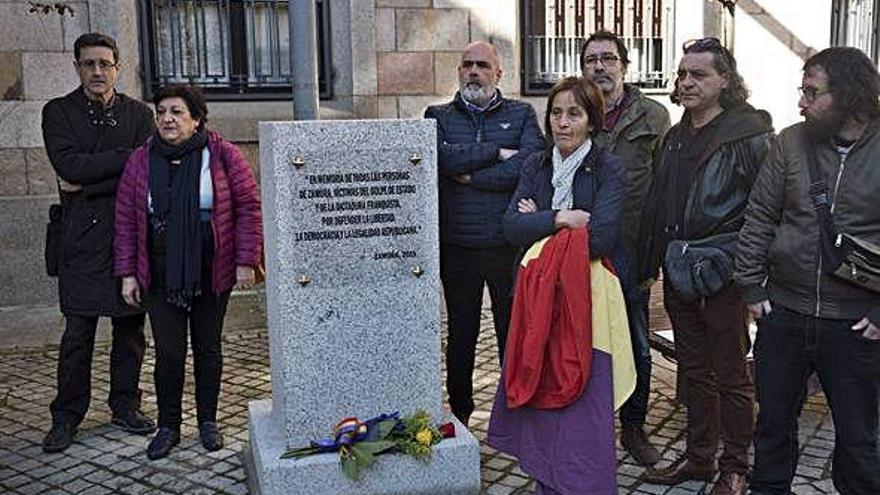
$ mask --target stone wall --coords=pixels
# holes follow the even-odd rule
[[[376,73],[379,117],[385,118],[404,117],[420,117],[427,105],[449,100],[458,88],[457,68],[462,48],[472,41],[487,40],[496,45],[501,52],[503,73],[501,88],[505,95],[514,96],[520,94],[519,57],[519,2],[515,0],[375,0]]]

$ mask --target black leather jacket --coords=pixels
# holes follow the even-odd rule
[[[670,190],[669,174],[674,172],[676,150],[680,148],[681,134],[688,130],[679,123],[671,129],[667,135],[658,161],[649,199],[646,205],[641,240],[645,253],[642,258],[641,281],[656,277],[668,243],[674,239],[699,239],[716,234],[739,231],[744,221],[744,213],[752,186],[759,170],[772,144],[774,135],[769,113],[753,109],[749,104],[727,110],[716,118],[721,119],[707,149],[697,163],[686,201],[683,224],[676,230],[670,229],[668,209],[675,206],[674,190]],[[686,113],[682,120],[689,118]]]

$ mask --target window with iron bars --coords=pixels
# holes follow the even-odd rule
[[[674,71],[673,2],[660,0],[522,0],[523,24],[523,93],[529,95],[545,94],[559,78],[571,75],[580,75],[580,47],[591,33],[604,28],[621,36],[628,49],[630,62],[625,81],[646,88],[665,88]]]
[[[876,64],[880,64],[880,0],[836,0],[832,7],[832,37],[831,44],[839,46],[852,46],[860,49],[873,59]]]
[[[201,87],[209,100],[284,100],[292,97],[290,62],[288,0],[139,0],[146,99],[160,86],[175,83],[187,83]],[[315,0],[319,92],[321,99],[332,99],[332,83],[329,0]]]

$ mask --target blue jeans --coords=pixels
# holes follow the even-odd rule
[[[755,443],[755,463],[750,485],[752,492],[764,495],[789,493],[797,465],[798,455],[797,420],[806,395],[806,382],[812,371],[817,372],[828,400],[835,427],[835,442],[832,471],[834,486],[843,495],[880,494],[880,456],[878,452],[878,383],[880,379],[880,341],[869,341],[849,328],[856,320],[832,320],[803,315],[774,304],[772,312],[758,321],[758,333],[755,347],[757,396],[760,406]]]

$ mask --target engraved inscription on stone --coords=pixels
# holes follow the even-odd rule
[[[299,168],[291,167],[291,207],[297,219],[296,228],[292,233],[294,250],[308,252],[320,266],[341,262],[352,263],[350,270],[375,269],[376,262],[394,272],[412,274],[412,267],[419,265],[424,254],[419,251],[426,239],[420,237],[425,222],[435,220],[426,216],[423,205],[435,197],[426,187],[433,182],[424,166],[415,166],[411,159],[412,153],[402,146],[394,149],[337,150],[326,152],[320,156],[304,157],[305,165]]]

